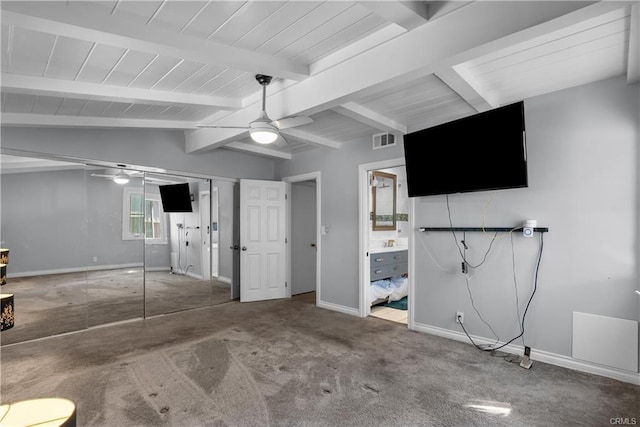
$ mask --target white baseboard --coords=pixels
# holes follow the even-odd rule
[[[575,359],[571,357],[532,348],[530,356],[531,360],[543,362],[570,369],[602,376],[637,385],[640,385],[640,373],[631,372],[587,362]],[[413,330],[430,334],[470,344],[468,337],[462,332],[455,331],[419,323],[415,322]],[[523,354],[524,348],[518,345],[510,344],[499,350],[516,354]],[[471,335],[476,344],[491,344],[496,341],[485,338]]]
[[[562,367],[607,377],[637,385],[640,385],[640,373],[635,373],[619,369],[587,362],[570,357],[540,350],[532,350],[532,359]]]
[[[166,266],[164,267],[149,267],[145,268],[145,271],[155,272],[158,271],[169,271],[171,270],[170,266]]]
[[[7,279],[25,277],[56,274],[75,273],[81,272],[92,271],[108,270],[126,268],[143,268],[143,263],[127,263],[129,264],[107,265],[101,265],[71,268],[43,270],[13,273],[7,275]]]
[[[327,302],[319,301],[317,305],[318,307],[338,312],[359,317],[361,316],[358,309],[354,308]]]
[[[218,281],[229,284],[232,284],[232,279],[227,277],[222,276],[218,276],[217,279]]]

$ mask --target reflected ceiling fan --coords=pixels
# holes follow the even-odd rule
[[[98,177],[105,178],[113,180],[116,184],[127,184],[131,177],[140,177],[144,176],[144,173],[139,171],[127,171],[119,170],[114,174],[108,174],[92,173],[91,176],[94,177]]]
[[[115,183],[123,185],[129,183],[131,178],[143,178],[145,182],[154,183],[176,183],[176,181],[154,177],[149,176],[145,176],[145,173],[141,171],[129,170],[124,170],[120,169],[114,174],[110,174],[92,173],[91,176],[94,177],[98,177],[113,180]]]
[[[246,126],[229,126],[207,125],[201,125],[198,127],[207,128],[248,129],[253,141],[262,144],[286,145],[285,139],[280,135],[279,130],[308,124],[313,122],[312,118],[305,116],[292,116],[276,120],[271,120],[267,114],[265,109],[266,101],[266,86],[272,81],[272,76],[257,74],[255,77],[257,81],[262,87],[262,109],[258,118],[251,122]]]

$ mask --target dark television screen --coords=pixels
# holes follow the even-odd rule
[[[192,212],[192,208],[190,191],[188,183],[181,183],[179,184],[163,185],[159,186],[161,199],[164,212]]]
[[[409,197],[528,187],[524,110],[524,102],[518,102],[426,129],[404,135],[404,148],[408,191]]]

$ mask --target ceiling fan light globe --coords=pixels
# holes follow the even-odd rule
[[[250,135],[253,141],[262,144],[270,144],[274,142],[278,138],[278,134],[275,130],[267,128],[255,128],[250,130]]]
[[[119,175],[114,176],[113,180],[115,183],[123,185],[128,183],[129,182],[129,178],[127,175],[121,174],[117,174]]]

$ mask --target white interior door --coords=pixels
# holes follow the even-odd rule
[[[240,301],[244,302],[283,298],[287,296],[287,287],[285,270],[286,264],[286,186],[285,182],[250,180],[240,180]]]

